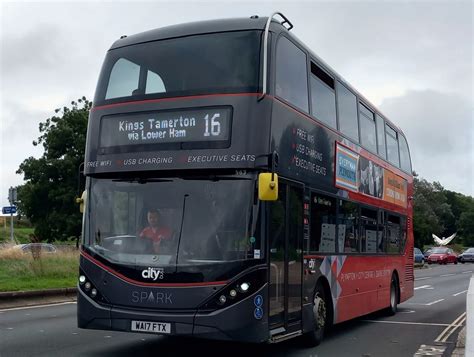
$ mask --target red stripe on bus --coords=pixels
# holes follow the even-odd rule
[[[208,286],[225,285],[229,282],[227,281],[203,282],[199,283],[147,283],[134,280],[127,277],[119,273],[107,266],[97,260],[91,256],[83,250],[79,253],[86,259],[92,263],[98,266],[107,271],[118,278],[132,284],[140,286],[165,287],[191,287]]]
[[[91,108],[91,111],[99,110],[109,108],[133,104],[139,104],[154,103],[172,101],[190,99],[196,99],[217,97],[236,96],[260,96],[260,93],[230,93],[228,94],[209,94],[205,95],[187,96],[167,98],[132,101],[123,102],[112,104],[104,105]]]

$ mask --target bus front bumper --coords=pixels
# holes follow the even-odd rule
[[[162,324],[169,324],[170,330],[163,335],[186,336],[219,340],[229,340],[245,342],[263,342],[269,340],[268,325],[268,319],[265,313],[259,320],[255,318],[254,312],[255,308],[254,299],[255,295],[264,295],[265,288],[263,288],[254,294],[243,300],[226,308],[207,313],[202,313],[198,311],[182,312],[155,312],[148,310],[129,309],[115,306],[105,306],[98,304],[78,288],[77,319],[79,328],[132,332],[132,321],[154,322]]]

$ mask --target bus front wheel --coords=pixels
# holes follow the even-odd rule
[[[323,338],[325,329],[327,328],[328,318],[328,310],[329,306],[327,302],[326,295],[323,287],[320,283],[316,288],[314,297],[313,302],[313,312],[312,316],[313,320],[313,330],[306,333],[307,342],[312,346],[316,346],[320,344]]]

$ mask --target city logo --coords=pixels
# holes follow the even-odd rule
[[[156,268],[148,267],[147,269],[142,271],[142,277],[146,279],[151,279],[154,281],[163,279],[164,275],[164,272],[162,268]]]

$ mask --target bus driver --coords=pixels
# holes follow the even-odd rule
[[[143,229],[139,235],[140,238],[147,239],[151,240],[153,244],[153,249],[154,253],[158,253],[160,248],[160,244],[162,240],[170,240],[172,235],[170,229],[166,227],[160,227],[161,219],[159,212],[155,209],[149,209],[147,213],[147,220],[149,225]]]

